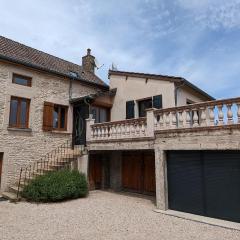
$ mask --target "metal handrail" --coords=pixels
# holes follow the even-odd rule
[[[53,165],[60,166],[60,163],[59,158],[61,159],[65,158],[66,166],[69,168],[72,161],[74,155],[75,155],[73,143],[75,139],[71,139],[64,143],[59,146],[55,149],[46,154],[45,156],[40,158],[40,160],[35,161],[24,167],[21,167],[18,181],[17,194],[17,199],[19,198],[20,192],[20,186],[23,179],[23,189],[26,185],[27,178],[29,182],[29,180],[36,175],[36,171],[40,174],[44,174],[45,169],[49,170],[49,162]],[[66,152],[66,149],[72,149],[73,151],[72,153]],[[81,153],[83,152],[84,148],[85,147],[81,147],[80,152]],[[55,171],[57,171],[62,168],[57,167]]]

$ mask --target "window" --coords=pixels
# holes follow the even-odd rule
[[[67,129],[67,121],[68,107],[66,106],[46,102],[44,103],[43,120],[43,130],[46,131],[57,130],[62,131],[66,131]]]
[[[32,82],[32,78],[24,76],[17,74],[13,74],[13,78],[12,81],[13,83],[25,86],[27,86],[31,87]]]
[[[96,106],[92,106],[91,108],[91,112],[93,115],[93,119],[95,119],[95,123],[97,123],[108,122],[110,119],[110,113],[108,108],[100,107]]]
[[[139,117],[145,117],[146,115],[146,109],[152,108],[152,98],[148,98],[150,99],[146,99],[144,100],[138,101],[139,109]]]
[[[30,100],[28,99],[15,97],[11,97],[10,111],[9,124],[10,127],[23,128],[28,128],[29,118],[29,114]]]
[[[131,119],[135,117],[135,104],[134,100],[130,100],[132,101],[127,101],[126,104],[126,119]]]
[[[146,110],[150,108],[152,108],[161,109],[162,107],[162,95],[157,95],[150,98],[141,100],[138,101],[139,113],[139,117],[145,117],[146,115]]]

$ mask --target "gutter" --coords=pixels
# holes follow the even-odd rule
[[[39,66],[29,63],[28,63],[21,61],[8,57],[5,56],[0,54],[0,60],[2,60],[17,64],[18,64],[31,68],[46,72],[52,74],[62,77],[66,77],[70,79],[81,81],[86,84],[89,85],[93,86],[97,86],[104,89],[108,90],[109,88],[109,86],[105,86],[97,83],[91,82],[79,77],[78,78],[69,76],[68,74],[60,73],[56,71],[44,68],[44,67]]]

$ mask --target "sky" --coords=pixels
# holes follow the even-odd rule
[[[86,54],[86,49],[91,48],[100,65],[104,64],[96,73],[108,84],[108,71],[113,62],[118,70],[150,73],[183,77],[204,90],[216,98],[238,97],[240,93],[240,0],[116,0],[33,0],[0,0],[1,15],[0,20],[0,35],[7,37],[64,59],[80,64],[82,56]]]

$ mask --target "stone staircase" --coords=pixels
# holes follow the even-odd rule
[[[78,157],[82,156],[85,150],[84,146],[79,145],[72,147],[70,141],[63,144],[56,149],[49,153],[39,160],[30,164],[30,165],[21,168],[19,172],[19,177],[18,181],[14,184],[9,186],[8,192],[2,192],[2,196],[7,199],[13,202],[21,200],[21,193],[24,187],[29,184],[29,182],[37,177],[45,174],[49,172],[58,171],[64,169],[73,169],[77,167],[77,161]]]

